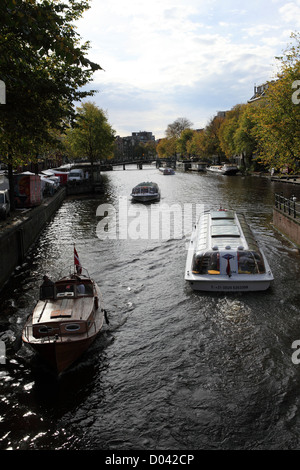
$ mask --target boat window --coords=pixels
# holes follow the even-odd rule
[[[57,285],[56,287],[57,297],[73,297],[74,295],[74,285],[70,284],[65,284],[61,285]]]
[[[71,323],[73,324],[68,324],[65,326],[65,330],[70,332],[77,331],[80,329],[80,325],[79,324]]]
[[[193,267],[192,272],[196,274],[220,274],[219,256],[219,252],[210,252],[212,253],[207,253],[195,255],[193,261]]]
[[[76,285],[77,296],[92,296],[93,294],[93,288],[91,284],[86,284],[82,283]]]
[[[52,328],[45,325],[44,325],[40,327],[38,331],[39,331],[40,334],[48,334],[48,335],[52,332]]]
[[[260,274],[265,273],[265,267],[262,255],[258,252],[252,251],[238,251],[238,272],[241,274]]]

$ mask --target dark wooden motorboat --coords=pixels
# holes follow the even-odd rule
[[[40,288],[40,298],[32,313],[25,324],[22,335],[23,342],[29,345],[35,350],[59,373],[65,370],[78,359],[94,340],[103,326],[104,318],[107,320],[99,287],[90,277],[84,268],[77,269],[53,283],[46,281]]]

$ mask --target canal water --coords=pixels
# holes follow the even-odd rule
[[[119,168],[105,174],[105,194],[96,198],[70,199],[65,201],[28,255],[23,265],[18,267],[1,293],[0,338],[6,345],[6,364],[0,364],[0,448],[16,450],[127,450],[296,449],[300,449],[300,364],[295,341],[300,340],[300,254],[272,225],[272,210],[275,192],[283,192],[284,196],[300,195],[295,186],[270,182],[267,178],[251,176],[247,177],[177,172],[172,176],[164,176],[155,168],[149,166],[142,170],[130,167],[124,171]],[[37,355],[20,342],[22,327],[36,302],[43,273],[56,278],[63,268],[73,264],[73,243],[75,243],[81,262],[100,286],[109,318],[109,323],[80,361],[59,377],[55,376]],[[218,293],[194,293],[184,280],[187,241],[194,217],[203,205],[207,208],[231,208],[244,212],[266,254],[275,278],[273,286],[267,292],[226,294]],[[162,190],[160,204],[144,206],[131,203],[129,195],[133,186],[142,181],[156,181]]]

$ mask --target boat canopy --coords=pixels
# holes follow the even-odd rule
[[[142,182],[133,188],[132,193],[133,194],[154,194],[158,193],[158,186],[156,183],[150,182]]]
[[[262,255],[259,251],[239,250],[237,252],[238,274],[262,274],[266,272],[264,261]],[[220,265],[220,258],[224,255],[218,251],[208,251],[204,253],[199,253],[194,255],[193,260],[192,272],[195,274],[221,274]],[[232,255],[229,254],[229,260]]]
[[[266,272],[264,260],[253,234],[245,218],[242,214],[237,215],[232,211],[211,211],[205,212],[200,221],[199,228],[199,236],[197,246],[193,257],[192,270],[193,274],[222,274],[222,265],[224,271],[227,261],[234,258],[237,265],[236,269],[239,274],[261,274]]]

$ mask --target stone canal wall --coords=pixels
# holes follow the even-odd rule
[[[273,212],[273,223],[276,228],[293,243],[300,249],[300,218],[296,218],[274,207]]]
[[[29,249],[36,240],[47,223],[62,203],[66,195],[66,191],[63,187],[50,199],[44,202],[39,206],[33,209],[10,226],[0,234],[0,291],[14,270],[24,259]]]

